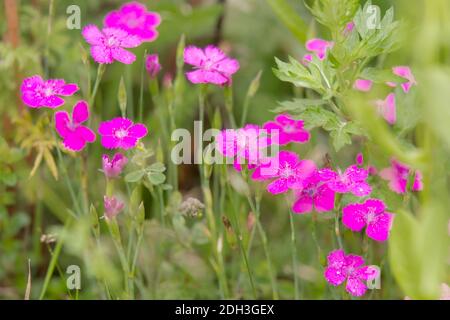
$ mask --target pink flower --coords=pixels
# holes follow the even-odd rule
[[[395,95],[396,94],[392,93],[387,96],[385,100],[379,100],[375,101],[375,106],[376,104],[378,114],[382,116],[388,123],[392,125],[395,124],[396,120],[396,108]]]
[[[286,192],[290,189],[299,190],[303,188],[303,181],[316,171],[316,167],[313,161],[307,160],[300,160],[294,152],[286,151],[282,151],[275,157],[271,158],[256,168],[252,175],[252,179],[259,180],[276,179],[267,186],[267,191],[273,194],[278,194]]]
[[[161,18],[159,14],[155,12],[147,11],[146,6],[138,2],[125,3],[118,11],[112,11],[105,16],[104,25],[107,27],[123,29],[124,30],[131,35],[139,37],[143,41],[150,42],[155,40],[158,36],[156,29],[161,23]]]
[[[354,84],[353,87],[355,89],[360,91],[367,92],[371,90],[373,83],[373,81],[369,80],[361,79],[357,79]]]
[[[384,241],[388,239],[394,216],[392,213],[386,212],[386,206],[384,202],[378,199],[369,199],[361,204],[353,203],[355,204],[350,204],[343,208],[342,223],[348,228],[353,231],[360,232],[365,226],[367,236],[376,241]]]
[[[25,104],[31,108],[39,108],[43,107],[56,108],[63,105],[65,102],[60,96],[71,96],[80,89],[77,85],[72,83],[66,84],[64,80],[60,79],[55,79],[43,80],[38,74],[24,79],[21,87],[22,99]]]
[[[124,155],[120,153],[116,153],[111,160],[109,156],[105,154],[102,157],[102,163],[103,171],[106,177],[109,178],[114,178],[118,177],[121,173],[125,165],[127,164],[128,160]]]
[[[197,70],[185,73],[189,81],[195,84],[202,83],[209,83],[219,85],[225,85],[230,84],[232,79],[231,76],[239,70],[239,62],[226,56],[224,52],[218,48],[212,45],[210,45],[203,49],[193,46],[185,47],[184,58],[185,63],[193,66]]]
[[[89,114],[88,104],[84,101],[80,101],[73,107],[72,118],[67,111],[59,111],[55,113],[55,127],[57,132],[63,139],[63,145],[68,149],[72,151],[81,151],[85,146],[87,142],[91,143],[95,141],[96,137],[94,132],[89,128],[81,124],[88,120]]]
[[[114,149],[121,148],[127,150],[135,147],[140,139],[147,135],[148,131],[145,125],[141,124],[134,124],[130,119],[118,117],[108,121],[102,122],[99,127],[98,132],[102,136],[101,141],[104,148],[110,149]]]
[[[352,165],[346,169],[343,173],[340,172],[336,173],[330,170],[330,180],[327,182],[329,187],[334,191],[340,193],[348,193],[350,192],[356,196],[362,197],[370,194],[372,190],[370,186],[366,181],[368,177],[369,173],[366,169],[360,168],[356,165]]]
[[[91,46],[91,55],[95,61],[101,64],[111,64],[116,60],[125,64],[130,64],[134,62],[136,58],[134,54],[124,49],[125,48],[133,48],[138,46],[143,42],[140,38],[134,35],[129,34],[124,30],[116,28],[104,28],[101,32],[96,25],[88,25],[83,29],[82,34],[85,39]]]
[[[355,26],[354,22],[352,21],[348,23],[347,23],[344,30],[344,34],[347,35],[349,34],[354,30]]]
[[[291,142],[303,143],[307,142],[310,138],[310,133],[304,129],[304,124],[303,120],[295,120],[288,115],[278,115],[275,119],[275,121],[270,121],[264,124],[263,128],[267,130],[273,141],[280,145],[285,145]]]
[[[335,192],[328,187],[327,182],[329,179],[329,169],[321,169],[323,170],[316,171],[303,181],[303,188],[297,191],[297,199],[292,208],[293,212],[302,214],[310,212],[314,209],[317,212],[324,212],[334,210]]]
[[[109,197],[105,195],[104,198],[104,209],[105,207],[104,217],[109,221],[116,217],[123,209],[124,207],[124,203],[113,196]]]
[[[406,66],[397,66],[392,69],[393,73],[398,76],[406,79],[407,81],[401,84],[402,90],[406,93],[408,93],[413,85],[417,85],[417,83],[413,74],[410,68]],[[396,83],[392,82],[388,82],[387,84],[392,87],[396,87],[397,85]]]
[[[411,172],[410,168],[406,165],[392,158],[391,163],[391,167],[380,170],[380,176],[385,180],[389,181],[389,188],[393,191],[397,193],[402,194],[406,192],[407,185],[409,176],[410,176]],[[422,176],[421,171],[416,171],[412,187],[412,191],[419,191],[423,189]]]
[[[367,286],[365,282],[376,278],[379,274],[377,269],[373,266],[364,266],[365,261],[361,256],[353,255],[354,254],[345,255],[344,250],[335,250],[330,253],[327,258],[328,264],[324,272],[324,275],[327,282],[334,286],[339,286],[346,280],[346,291],[353,296],[359,297],[364,295],[367,290]]]
[[[310,40],[306,42],[305,46],[307,50],[312,52],[315,53],[320,60],[324,60],[326,56],[327,50],[332,48],[334,44],[335,43],[331,42],[321,39],[317,38]],[[304,58],[305,60],[309,60],[305,57]]]
[[[364,163],[364,157],[362,153],[358,153],[356,157],[356,162],[358,166],[362,166]]]
[[[146,56],[145,65],[146,69],[148,73],[151,78],[155,78],[160,71],[161,70],[161,66],[159,63],[159,58],[157,54],[151,54]]]
[[[237,171],[242,171],[242,164],[247,163],[248,165],[248,169],[253,169],[263,161],[266,157],[264,151],[270,144],[270,138],[265,134],[265,130],[261,130],[259,126],[252,124],[248,124],[243,127],[245,128],[235,129],[230,129],[222,130],[215,138],[217,148],[220,153],[226,157],[230,158],[234,158],[234,166]]]

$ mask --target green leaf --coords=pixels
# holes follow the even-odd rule
[[[275,57],[277,68],[272,70],[274,73],[280,80],[292,83],[293,84],[298,87],[303,87],[312,89],[321,92],[325,91],[322,85],[322,79],[315,73],[314,75],[304,66],[298,61],[290,57],[289,59],[289,63],[284,62]]]
[[[271,111],[271,112],[278,113],[282,113],[286,112],[291,113],[299,113],[305,111],[308,107],[315,106],[319,106],[327,103],[325,102],[327,101],[320,99],[295,99],[293,100],[280,102],[278,107],[272,110]]]
[[[448,242],[446,209],[438,206],[428,206],[421,209],[420,218],[416,218],[409,213],[404,211],[398,212],[395,216],[393,227],[389,241],[389,259],[391,268],[398,283],[406,295],[414,299],[438,299],[440,291],[440,284],[444,281],[445,277],[449,240]]]
[[[127,95],[125,83],[123,77],[121,77],[121,78],[118,91],[118,98],[120,110],[123,117],[126,117],[127,99]]]
[[[155,172],[152,172],[148,174],[148,178],[150,182],[154,185],[159,185],[164,183],[166,179],[166,177],[164,174]]]
[[[137,182],[141,180],[145,173],[145,171],[143,170],[138,170],[128,173],[125,177],[125,181],[128,182]]]
[[[148,171],[153,172],[160,173],[165,172],[166,168],[164,164],[159,162],[155,162],[157,163],[154,163],[148,167]]]
[[[305,42],[307,38],[307,34],[306,34],[308,27],[298,14],[295,13],[295,11],[286,0],[266,0],[271,7],[274,12],[278,17],[294,35],[300,43]]]

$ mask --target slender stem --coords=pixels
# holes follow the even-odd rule
[[[295,299],[297,300],[300,298],[299,291],[298,266],[298,262],[297,247],[295,231],[294,219],[294,215],[291,209],[289,214],[290,218],[291,240],[292,263],[294,280],[295,292]]]
[[[140,88],[139,103],[139,121],[142,122],[143,118],[143,101],[144,87],[144,83],[145,65],[145,58],[147,55],[147,51],[146,49],[144,53],[143,62],[141,68]]]
[[[44,59],[44,72],[47,79],[49,77],[49,73],[50,45],[50,39],[52,31],[52,26],[54,11],[54,0],[49,0],[48,20],[47,23],[47,36],[45,48]]]
[[[58,260],[63,245],[64,239],[64,235],[70,225],[72,221],[73,220],[69,217],[66,221],[62,232],[55,247],[54,254],[53,254],[48,268],[47,271],[42,288],[40,293],[39,300],[43,299],[47,290],[49,284]]]
[[[233,105],[233,91],[231,83],[230,85],[225,87],[224,90],[225,100],[225,104],[226,110],[228,114],[230,123],[232,127],[232,128],[236,128],[237,126],[234,116]]]
[[[228,192],[230,200],[232,207],[233,219],[235,222],[237,237],[239,246],[244,262],[248,276],[254,298],[255,299],[257,299],[257,295],[256,288],[255,286],[253,277],[246,252],[243,243],[243,239],[240,226],[239,219],[236,213],[236,203],[235,199],[232,199],[232,193],[230,184],[227,184],[228,188]],[[239,276],[237,288],[238,287],[239,289],[240,278]],[[222,184],[222,190],[224,190],[225,185],[224,187]]]
[[[203,143],[201,134],[197,141],[197,160],[200,161],[199,172],[204,200],[205,206],[205,210],[210,230],[211,236],[212,251],[214,254],[217,265],[216,272],[220,283],[221,293],[224,298],[228,298],[228,288],[224,265],[222,253],[222,250],[218,248],[218,242],[219,240],[217,230],[216,221],[213,210],[213,204],[209,178],[206,174],[205,169],[205,165],[202,158],[203,154]],[[199,93],[199,107],[201,130],[203,132],[205,113],[205,103],[207,88],[207,86],[201,86]]]
[[[335,215],[335,228],[334,226],[336,236],[338,243],[340,249],[343,249],[343,244],[342,237],[340,232],[339,219],[339,212],[340,211],[336,210]]]
[[[278,300],[279,298],[275,274],[272,266],[272,262],[268,245],[267,236],[263,227],[260,221],[260,214],[259,201],[260,200],[256,199],[256,205],[254,204],[252,199],[251,199],[250,195],[247,195],[247,199],[250,206],[252,210],[255,214],[256,220],[256,225],[263,244],[263,249],[265,253],[268,270],[271,282],[272,292],[272,296],[274,300]],[[249,244],[248,252],[251,248],[251,243]]]
[[[93,90],[90,96],[89,103],[92,109],[92,107],[96,97],[101,80],[106,69],[106,65],[104,64],[99,64],[97,69],[97,73],[96,80],[94,85]]]
[[[161,222],[164,229],[165,225],[165,209],[163,193],[161,188],[159,188],[157,189],[159,205]]]

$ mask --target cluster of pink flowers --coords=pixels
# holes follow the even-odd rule
[[[158,35],[156,28],[161,23],[161,19],[158,13],[148,11],[144,4],[136,2],[130,2],[122,6],[119,10],[108,13],[104,20],[104,26],[101,31],[96,25],[88,25],[83,29],[82,34],[87,43],[91,45],[91,55],[95,61],[101,64],[110,64],[116,61],[126,64],[132,64],[135,60],[137,56],[125,49],[134,48],[140,45],[144,42],[150,42],[155,40]]]
[[[80,151],[84,149],[87,143],[93,143],[96,139],[96,134],[88,127],[84,125],[89,119],[89,107],[87,102],[81,100],[76,103],[70,115],[67,111],[57,111],[54,116],[55,122],[55,128],[57,132],[63,140],[63,144],[65,148],[71,151]],[[46,107],[57,108],[64,104],[64,101],[56,95],[62,93],[73,95],[78,89],[77,84],[65,84],[64,80],[56,79],[52,79],[44,81],[40,76],[37,75],[24,79],[21,89],[23,102],[31,108],[41,108]],[[132,121],[126,118],[115,118],[100,124],[98,131],[102,137],[101,142],[103,146],[108,149],[114,149],[121,148],[126,150],[135,147],[140,139],[147,135],[147,128],[142,124],[133,124]],[[48,89],[48,98],[43,98],[42,92],[47,92]]]

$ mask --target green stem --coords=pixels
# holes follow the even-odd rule
[[[294,218],[294,214],[290,209],[289,217],[290,216],[291,241],[292,263],[294,280],[295,292],[295,298],[297,301],[300,297],[299,290],[298,267],[298,262],[297,247],[295,231]]]
[[[265,253],[268,270],[271,282],[272,292],[272,296],[274,300],[278,300],[279,298],[275,274],[272,266],[272,262],[268,245],[267,235],[260,221],[260,210],[259,206],[260,202],[257,198],[254,205],[250,195],[247,195],[247,199],[252,211],[255,213],[256,221],[256,226],[260,235],[263,246],[264,253]],[[251,243],[249,242],[248,252],[247,255],[248,255],[251,248]]]
[[[99,64],[98,68],[97,69],[97,73],[96,80],[94,85],[93,90],[90,96],[89,103],[90,107],[92,108],[95,101],[95,100],[98,90],[101,80],[106,69],[106,65],[104,64]]]
[[[39,300],[42,300],[44,297],[46,292],[55,268],[62,248],[65,236],[65,233],[69,227],[73,219],[69,217],[66,221],[64,227],[64,228],[60,235],[53,254],[49,265],[39,297]]]
[[[233,89],[231,84],[224,88],[225,102],[226,111],[227,111],[229,118],[230,123],[232,127],[232,128],[236,128],[237,126],[234,116],[233,105]]]

